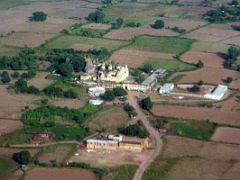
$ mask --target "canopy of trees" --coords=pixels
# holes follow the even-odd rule
[[[150,97],[147,97],[141,100],[141,106],[143,109],[150,110],[151,109],[153,105],[151,100]]]
[[[227,68],[231,68],[233,64],[237,61],[237,59],[240,54],[240,49],[234,46],[231,46],[228,50],[228,57],[227,59],[224,63],[224,67]]]
[[[149,136],[147,135],[149,135],[147,131],[140,121],[139,120],[136,124],[130,125],[125,128],[119,129],[119,133],[123,134],[127,136],[136,136],[141,138],[145,138]]]
[[[103,23],[104,21],[104,19],[105,15],[102,11],[98,10],[94,12],[93,12],[88,15],[88,17],[86,17],[86,20],[90,21],[88,22]]]
[[[125,91],[122,87],[118,86],[120,87],[117,87],[113,88],[113,92],[115,96],[123,96],[127,95],[126,89]]]
[[[13,155],[13,159],[17,162],[21,164],[27,165],[28,164],[32,161],[31,155],[30,155],[29,151],[25,151],[25,150],[23,151],[18,152],[20,153],[16,153]]]
[[[9,83],[11,80],[11,79],[8,72],[6,71],[4,71],[1,76],[1,80],[3,84]]]
[[[47,20],[47,14],[43,12],[39,11],[35,11],[37,12],[33,12],[32,16],[28,19],[31,21],[42,22]]]
[[[153,23],[152,28],[159,29],[160,29],[164,28],[165,24],[163,20],[156,20],[154,24]]]

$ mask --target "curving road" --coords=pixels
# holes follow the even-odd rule
[[[140,93],[134,92],[128,92],[128,98],[129,104],[133,106],[138,114],[137,119],[141,119],[143,123],[150,135],[150,137],[154,144],[154,149],[151,153],[140,165],[135,173],[133,180],[141,180],[143,175],[145,171],[154,160],[159,154],[162,147],[162,141],[159,132],[151,126],[147,118],[147,117],[142,111],[138,104],[136,97],[140,95]]]

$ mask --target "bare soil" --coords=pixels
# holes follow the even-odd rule
[[[131,48],[123,48],[125,49],[120,49],[120,50],[114,53],[110,59],[112,61],[119,63],[123,65],[127,65],[130,67],[136,68],[140,66],[146,62],[149,58],[157,58],[166,60],[167,59],[171,60],[174,58],[174,54],[163,53],[157,52],[152,52],[139,50]]]
[[[204,67],[210,67],[219,68],[223,67],[223,64],[225,60],[224,58],[216,54],[203,52],[189,51],[187,52],[181,56],[181,60],[182,60],[188,63],[192,63],[196,64],[200,59],[204,64]]]
[[[168,29],[163,29],[159,30],[153,29],[153,28],[149,26],[151,25],[147,25],[142,27],[136,28],[123,28],[116,30],[114,30],[105,35],[104,37],[112,39],[126,40],[130,40],[137,36],[145,34],[144,35],[164,36],[174,36],[178,34]]]
[[[54,81],[46,78],[49,74],[48,72],[38,72],[36,76],[32,79],[28,81],[28,85],[32,85],[36,87],[41,90],[43,89],[53,82]]]
[[[223,127],[219,127],[215,132],[211,138],[211,140],[219,142],[232,143],[240,144],[240,129],[236,128]]]
[[[154,104],[154,105],[151,111],[154,115],[159,116],[166,116],[180,118],[188,119],[205,120],[210,120],[210,121],[224,124],[235,125],[240,125],[240,121],[239,116],[240,116],[240,112],[234,112],[221,110],[213,108],[204,108],[192,107],[182,106],[168,105],[164,105]]]
[[[93,48],[94,46],[95,45],[83,44],[78,43],[73,45],[69,48],[71,48],[77,51],[87,51]]]
[[[88,170],[81,169],[67,168],[58,168],[60,169],[54,168],[49,168],[35,167],[26,174],[25,179],[28,180],[55,180],[53,179],[62,180],[70,180],[74,179],[79,180],[95,180],[95,174]]]
[[[215,84],[215,85],[219,84],[223,84],[225,79],[228,77],[233,77],[231,78],[236,79],[239,75],[236,71],[220,68],[205,67],[200,69],[199,70],[187,72],[182,72],[174,74],[173,77],[177,76],[178,75],[184,75],[184,77],[178,82],[183,83],[194,83],[200,81],[198,80],[202,80],[206,83],[211,84]]]
[[[19,120],[14,120],[4,119],[0,119],[0,125],[1,123],[0,130],[0,136],[2,136],[10,133],[13,132],[18,129],[22,128],[23,126],[22,122]]]
[[[70,99],[58,98],[56,99],[52,99],[51,98],[50,103],[60,107],[67,107],[71,109],[76,109],[84,106],[85,105],[85,101],[78,99]]]

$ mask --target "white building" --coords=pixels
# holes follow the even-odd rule
[[[114,135],[110,134],[109,136],[108,134],[108,139],[113,140],[120,142],[122,142],[123,138],[123,136],[121,135]]]
[[[161,95],[166,94],[172,93],[171,92],[174,88],[174,84],[172,83],[168,83],[164,84],[160,89],[159,92]]]
[[[105,88],[104,87],[100,87],[96,86],[98,87],[92,87],[88,89],[88,94],[93,97],[99,96],[105,93]]]
[[[221,100],[227,92],[228,91],[228,87],[225,85],[218,85],[213,91],[204,95],[204,98],[209,99],[217,100]]]
[[[103,102],[103,100],[98,100],[92,99],[88,101],[90,102],[89,103],[93,105],[98,106],[102,104]]]

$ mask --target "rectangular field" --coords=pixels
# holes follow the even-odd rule
[[[223,127],[219,127],[216,131],[211,138],[211,140],[219,142],[229,143],[233,143],[240,144],[240,129],[236,128]]]

